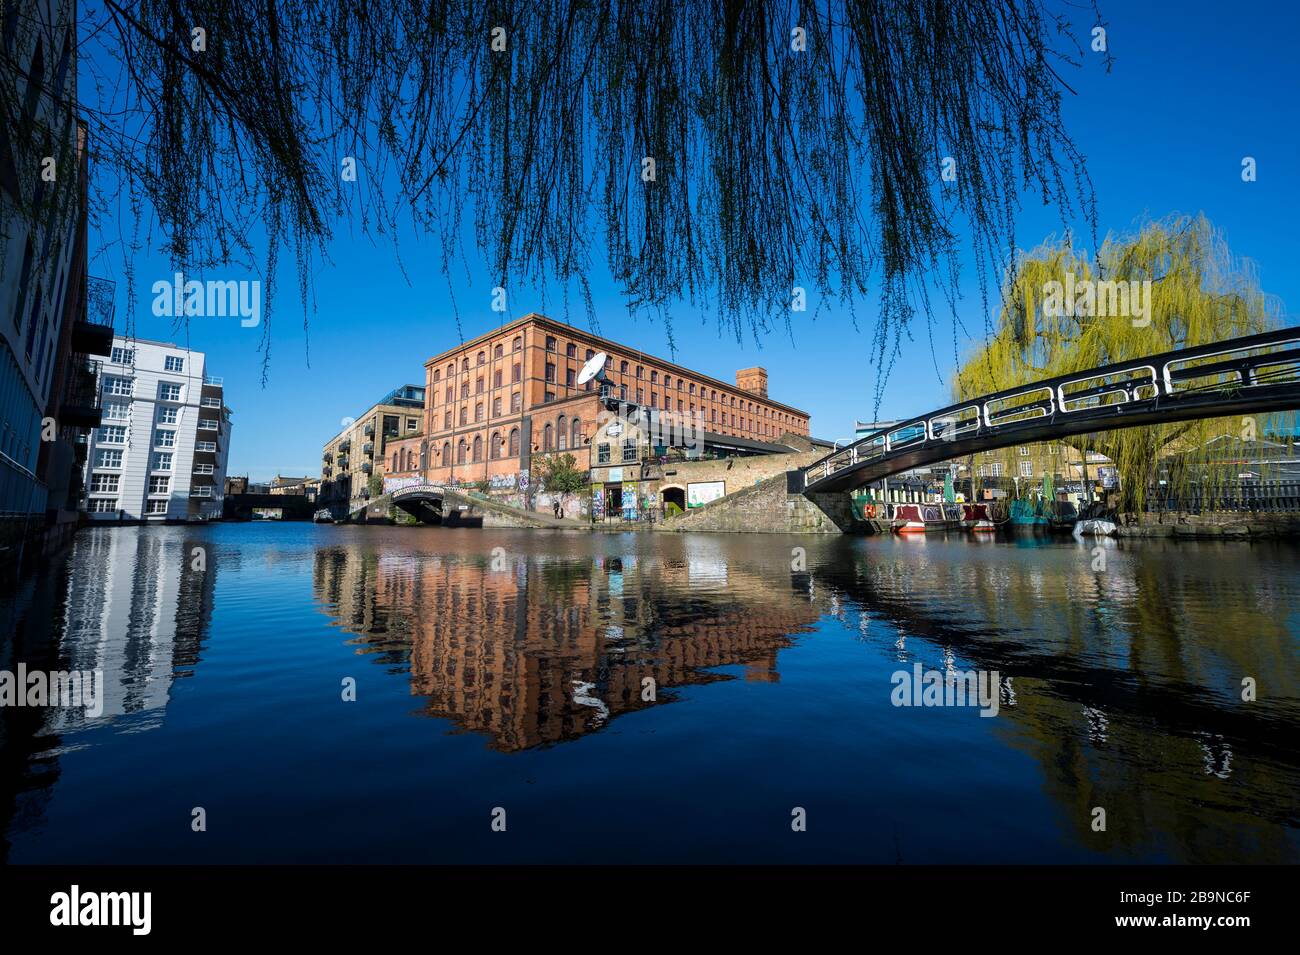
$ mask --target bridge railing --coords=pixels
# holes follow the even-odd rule
[[[806,488],[843,470],[860,467],[938,441],[946,442],[1012,428],[1037,419],[1092,412],[1105,407],[1178,398],[1192,393],[1227,392],[1300,381],[1300,328],[1285,329],[1129,360],[1019,386],[955,404],[868,435],[810,465],[804,472]]]

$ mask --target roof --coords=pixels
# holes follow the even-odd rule
[[[580,336],[594,344],[621,352],[632,352],[672,370],[675,374],[684,375],[740,394],[751,394],[754,399],[804,417],[810,417],[809,413],[792,405],[745,391],[733,382],[727,382],[682,365],[646,352],[641,349],[612,340],[534,312],[530,312],[519,319],[484,333],[464,343],[443,351],[425,361],[426,367],[439,363],[449,356],[491,340],[514,329],[530,323],[550,326],[563,334]]]

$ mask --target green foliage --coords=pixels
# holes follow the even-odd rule
[[[960,366],[953,391],[958,400],[1131,358],[1270,330],[1282,325],[1282,304],[1262,291],[1252,264],[1233,257],[1221,233],[1203,216],[1179,216],[1145,224],[1134,235],[1108,236],[1094,258],[1075,248],[1069,240],[1050,242],[1020,257],[1003,291],[999,320],[989,340]],[[1163,459],[1177,453],[1185,466],[1170,478],[1185,483],[1192,476],[1215,483],[1234,479],[1236,468],[1209,466],[1206,443],[1224,435],[1265,434],[1265,422],[1233,417],[1121,430],[1066,439],[1078,451],[1097,451],[1112,459],[1121,476],[1125,508],[1141,507],[1148,485],[1158,479]],[[1051,283],[1066,283],[1068,274],[1075,287],[1082,281],[1150,281],[1150,313],[1136,319],[1128,315],[1068,314],[1052,306]],[[1006,473],[1014,473],[1011,457]]]
[[[383,494],[383,479],[378,475],[371,475],[368,481],[367,485],[371,498],[377,498]]]
[[[548,493],[559,495],[562,499],[585,488],[589,483],[588,472],[578,469],[574,455],[565,452],[565,454],[543,458],[534,462],[534,466],[543,489]]]

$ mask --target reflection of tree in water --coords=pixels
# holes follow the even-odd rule
[[[1285,622],[1296,610],[1292,588],[1296,575],[1288,552],[1253,551],[1249,560],[1231,560],[1232,549],[1143,546],[1111,553],[1106,573],[1092,573],[1086,550],[1041,547],[1029,560],[969,560],[970,549],[938,545],[897,555],[860,551],[814,568],[816,576],[871,612],[892,620],[909,635],[959,656],[969,668],[996,669],[1015,678],[1020,705],[1003,710],[997,727],[1011,746],[1031,752],[1044,772],[1044,784],[1079,844],[1108,852],[1194,862],[1279,862],[1294,858],[1300,761],[1291,745],[1300,717],[1300,673]],[[1266,673],[1271,697],[1254,704],[1240,702],[1240,678]],[[1108,831],[1096,834],[1090,827],[1093,806],[1107,808]]]

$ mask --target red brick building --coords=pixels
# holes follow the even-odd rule
[[[607,397],[655,411],[681,414],[701,423],[706,445],[741,451],[785,450],[777,445],[782,434],[808,435],[808,413],[767,397],[767,371],[758,367],[741,370],[731,384],[534,313],[426,361],[424,423],[421,433],[390,443],[385,463],[388,476],[420,477],[433,482],[469,482],[503,480],[530,470],[532,454],[572,452],[580,468],[591,468],[591,442],[604,406],[598,382],[576,383],[581,367],[598,352],[606,353]]]

